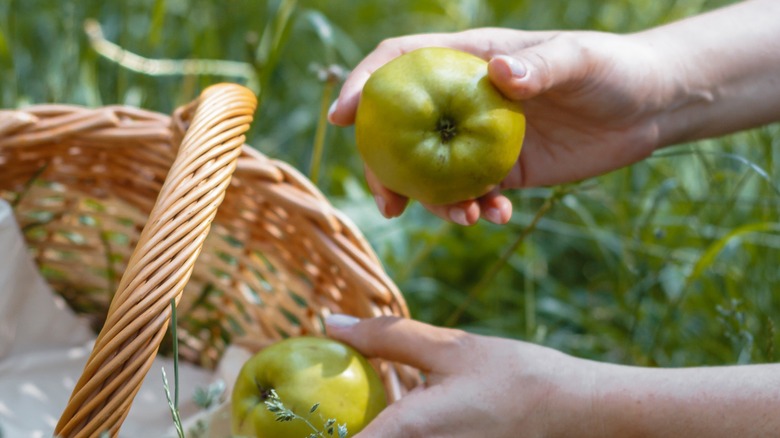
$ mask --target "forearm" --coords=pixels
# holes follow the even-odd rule
[[[757,437],[780,436],[780,364],[702,368],[655,369],[609,365],[601,373],[593,404],[599,435],[621,437],[663,437],[678,436],[701,437]]]
[[[734,5],[636,34],[632,36],[650,47],[659,55],[661,73],[668,77],[667,99],[668,107],[659,109],[658,121],[661,146],[720,135],[758,126],[780,120],[780,24],[780,0],[749,0]]]

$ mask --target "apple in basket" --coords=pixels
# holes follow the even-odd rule
[[[386,407],[386,393],[381,379],[369,362],[357,351],[343,343],[326,338],[310,337],[296,337],[280,341],[258,352],[244,364],[237,378],[233,391],[231,403],[232,434],[242,437],[284,438],[303,438],[311,436],[346,436],[345,430],[351,437],[361,430]]]

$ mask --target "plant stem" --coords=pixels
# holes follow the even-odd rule
[[[179,399],[179,358],[178,349],[177,326],[177,318],[175,298],[171,298],[171,319],[172,341],[173,350],[174,372],[174,406],[178,413]]]
[[[292,414],[298,419],[303,421],[319,436],[323,436],[321,431],[315,427],[312,423],[305,418],[301,416],[294,413]]]
[[[172,311],[171,318],[173,342],[174,364],[174,396],[172,401],[172,399],[164,367],[162,370],[163,385],[164,389],[178,437],[183,438],[185,437],[178,406],[178,389],[179,385],[178,356],[178,342],[176,333],[177,319],[175,298],[171,298],[171,307]]]
[[[569,193],[567,189],[560,188],[555,190],[551,196],[545,200],[544,204],[541,206],[532,220],[521,232],[515,241],[505,250],[500,258],[492,265],[490,269],[470,291],[467,296],[445,322],[445,326],[450,327],[455,326],[468,306],[474,299],[482,297],[486,288],[492,281],[524,241],[527,236],[535,229],[538,223],[542,218],[555,204],[564,194]]]
[[[536,297],[534,284],[534,280],[531,275],[525,274],[524,289],[525,329],[527,339],[532,339],[536,331]]]

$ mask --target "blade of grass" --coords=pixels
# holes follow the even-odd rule
[[[0,26],[0,59],[1,63],[9,68],[9,70],[13,70],[13,58],[11,55],[11,51],[7,39],[4,34],[3,27]]]
[[[307,9],[301,15],[303,20],[310,25],[323,45],[324,51],[324,63],[331,64],[336,62],[335,55],[335,45],[334,32],[332,24],[321,12],[315,10]]]
[[[340,28],[328,19],[326,15],[319,11],[311,9],[306,9],[301,12],[301,19],[306,21],[313,29],[325,48],[324,59],[326,63],[331,64],[337,62],[337,54],[346,65],[354,65],[358,63],[363,56],[363,52],[352,38],[351,35]]]
[[[165,15],[166,7],[166,0],[155,0],[152,10],[150,27],[149,32],[149,42],[153,47],[158,45],[161,38]]]
[[[717,152],[697,150],[698,151],[682,150],[671,151],[656,153],[650,158],[662,158],[687,155],[696,154],[705,155],[709,155],[734,161],[745,165],[767,183],[770,188],[778,195],[780,195],[780,187],[773,180],[769,173],[760,166],[744,157],[736,154],[723,152]]]
[[[289,36],[292,25],[294,21],[294,15],[297,5],[297,0],[282,0],[271,22],[267,24],[257,48],[255,56],[255,66],[259,79],[260,93],[259,91],[260,102],[264,102],[264,97],[272,74],[281,57],[281,53],[284,45]]]
[[[588,209],[580,203],[576,196],[569,195],[562,198],[562,205],[566,207],[576,215],[581,221],[584,226],[583,229],[592,235],[592,239],[595,243],[603,257],[603,261],[612,269],[618,262],[618,255],[607,250],[601,239],[597,238],[595,233],[600,227],[599,225]]]
[[[326,77],[324,81],[319,114],[314,140],[312,158],[309,173],[310,180],[317,186],[319,179],[320,170],[328,124],[327,117],[333,93],[339,81],[339,77],[335,74],[331,74],[329,68],[324,74]]]

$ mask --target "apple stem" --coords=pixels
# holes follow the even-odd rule
[[[268,400],[268,399],[273,397],[273,389],[271,388],[266,388],[258,384],[257,383],[257,387],[260,393],[261,400],[264,401]]]
[[[457,133],[456,125],[454,121],[451,117],[447,116],[442,116],[437,123],[436,128],[440,135],[442,142],[445,143],[449,142]]]

